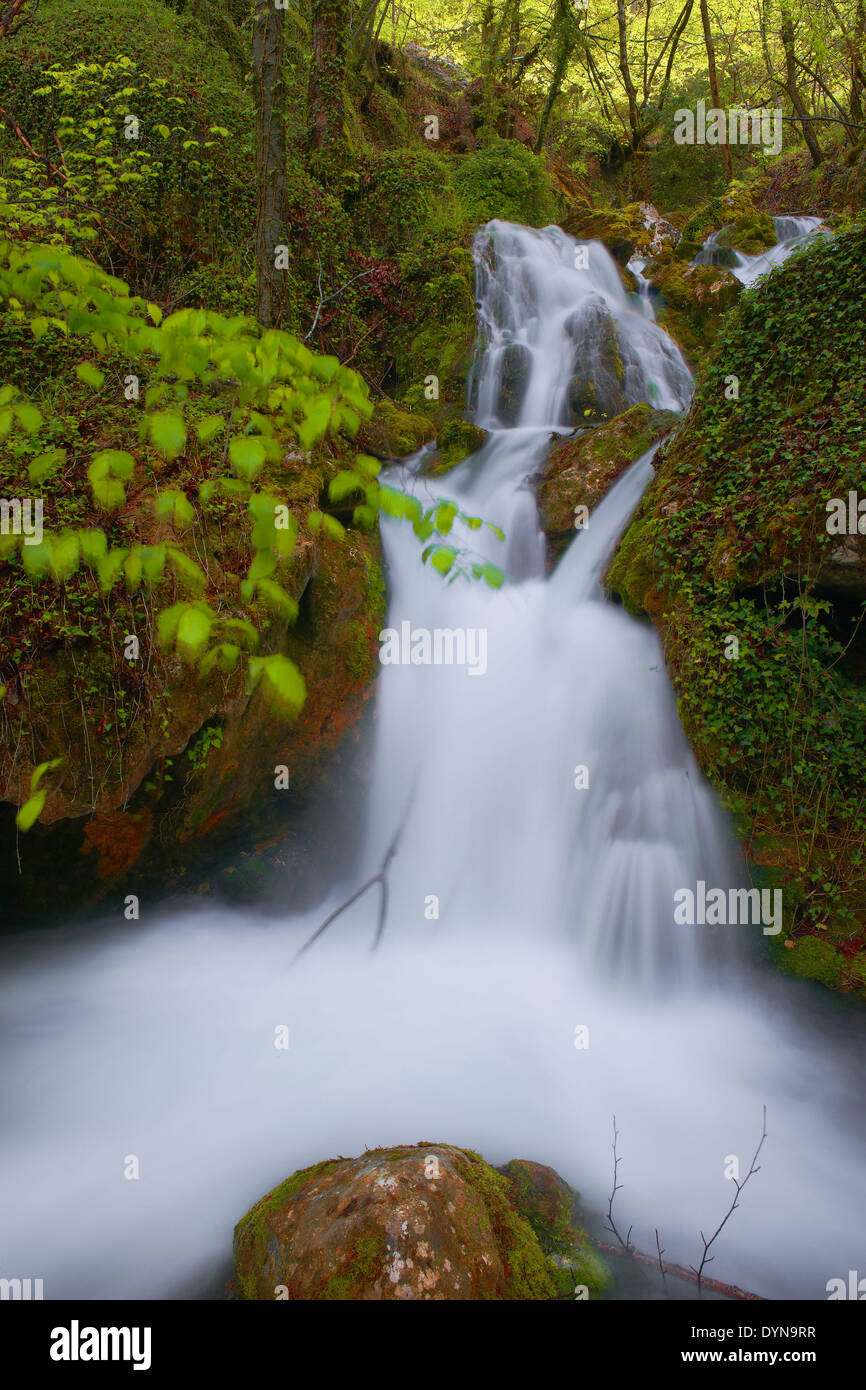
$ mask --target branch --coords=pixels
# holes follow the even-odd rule
[[[624,1241],[617,1229],[613,1219],[613,1205],[616,1193],[623,1186],[617,1183],[618,1167],[621,1160],[617,1154],[617,1147],[618,1133],[614,1114],[613,1119],[614,1140],[612,1147],[614,1158],[614,1168],[613,1185],[609,1200],[607,1219],[608,1226],[616,1237],[625,1253],[631,1255],[634,1249],[630,1243],[630,1238],[632,1226],[629,1227],[626,1239]]]
[[[752,1176],[760,1170],[756,1162],[767,1136],[766,1121],[766,1104],[762,1108],[763,1113],[762,1134],[752,1159],[749,1171],[741,1183],[733,1179],[736,1191],[732,1204],[709,1241],[700,1233],[704,1248],[700,1266],[696,1269],[690,1266],[697,1279],[698,1290],[700,1295],[702,1284],[702,1278],[704,1267],[716,1257],[709,1255],[709,1250],[733,1213],[738,1207],[738,1201],[740,1194]]]
[[[414,789],[404,816],[388,847],[379,870],[363,884],[331,914],[314,932],[296,953],[293,963],[301,957],[339,916],[357,901],[374,884],[379,883],[381,890],[380,904],[376,932],[371,950],[376,950],[383,938],[388,906],[388,887],[386,875],[391,862],[397,852],[400,839],[414,801]]]

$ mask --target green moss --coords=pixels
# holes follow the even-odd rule
[[[464,1149],[461,1156],[464,1162],[457,1167],[461,1175],[483,1201],[504,1264],[507,1283],[501,1295],[507,1300],[548,1299],[554,1296],[555,1291],[549,1268],[536,1236],[528,1222],[512,1210],[508,1200],[509,1182],[473,1151]]]
[[[864,992],[860,974],[851,964],[851,947],[866,936],[866,823],[859,772],[866,712],[866,661],[858,611],[866,592],[863,567],[838,590],[828,560],[840,541],[826,531],[826,502],[862,487],[862,432],[866,409],[866,350],[862,330],[862,304],[866,298],[866,226],[810,246],[746,291],[723,325],[713,354],[704,367],[688,420],[657,456],[655,479],[613,562],[607,582],[631,610],[660,618],[684,727],[705,770],[746,832],[746,852],[776,870],[785,893],[785,929],[794,946],[773,952],[781,968],[847,991]],[[730,635],[738,637],[738,656],[725,658]],[[738,381],[738,400],[727,390],[733,376]]]
[[[448,472],[482,447],[487,437],[486,431],[470,422],[460,419],[452,419],[441,429],[437,438],[438,453],[429,471],[433,476],[439,476]]]
[[[553,221],[557,211],[557,198],[543,162],[518,142],[496,139],[490,145],[463,157],[455,167],[454,180],[458,194],[470,218],[476,222],[486,222],[494,218],[523,223],[538,227]]]
[[[718,244],[729,247],[748,255],[757,255],[777,244],[777,239],[772,218],[765,212],[752,211],[739,216],[719,233]]]

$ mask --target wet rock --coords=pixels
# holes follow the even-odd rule
[[[649,262],[642,273],[659,297],[656,304],[657,321],[689,354],[699,353],[715,340],[724,314],[737,303],[743,287],[736,277],[723,267],[714,265],[686,266],[670,252]]]
[[[575,534],[575,514],[577,506],[584,506],[590,514],[628,466],[674,426],[679,417],[671,411],[656,410],[647,404],[638,404],[604,425],[583,432],[578,436],[560,440],[551,449],[546,470],[539,484],[538,497],[543,527],[548,539],[548,557],[552,561],[558,558]]]
[[[566,233],[580,240],[600,240],[620,266],[626,266],[628,262],[639,250],[648,254],[651,242],[651,235],[646,226],[638,204],[632,204],[623,209],[588,209],[580,203],[572,207],[560,225]]]
[[[449,472],[461,462],[481,448],[487,438],[487,431],[471,422],[460,419],[452,419],[447,422],[440,431],[437,440],[437,453],[428,471],[432,476],[439,476]]]
[[[557,1295],[553,1274],[530,1223],[509,1205],[509,1182],[473,1152],[443,1143],[370,1150],[355,1159],[338,1158],[301,1171],[258,1201],[236,1226],[234,1240],[237,1296],[246,1299],[370,1300],[397,1301],[469,1299],[505,1300],[550,1299]]]
[[[602,422],[622,413],[628,404],[625,392],[625,368],[616,327],[606,306],[602,301],[587,300],[568,320],[566,327],[575,345],[573,375],[566,394],[571,426],[579,426]]]
[[[502,426],[509,427],[516,425],[528,387],[532,366],[532,355],[530,349],[524,345],[516,342],[507,344],[503,351],[501,362],[500,395],[497,407],[497,413]]]

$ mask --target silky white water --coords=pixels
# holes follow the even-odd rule
[[[500,591],[433,574],[409,528],[383,523],[390,587],[389,627],[485,631],[486,671],[473,677],[467,665],[384,665],[377,700],[376,745],[361,864],[353,878],[334,885],[334,865],[322,865],[322,881],[334,887],[316,911],[271,922],[225,908],[171,914],[143,907],[141,922],[32,934],[3,944],[0,1001],[4,1039],[0,1277],[43,1277],[46,1297],[159,1297],[218,1291],[235,1224],[252,1202],[298,1166],[395,1142],[444,1141],[475,1148],[494,1163],[522,1156],[553,1165],[601,1212],[611,1185],[611,1116],[616,1113],[622,1161],[616,1211],[640,1248],[652,1250],[657,1226],[669,1259],[690,1264],[700,1257],[699,1229],[714,1229],[734,1195],[723,1171],[731,1154],[746,1172],[767,1104],[769,1133],[760,1168],[719,1242],[711,1275],[773,1297],[824,1298],[826,1281],[862,1266],[861,1085],[862,1026],[856,1013],[751,963],[761,930],[673,925],[673,892],[701,880],[724,887],[743,878],[731,833],[683,738],[657,637],[603,598],[598,575],[651,474],[650,455],[636,463],[598,508],[549,578],[530,479],[542,464],[551,429],[566,430],[568,383],[600,369],[599,335],[614,323],[632,396],[684,408],[691,384],[679,351],[625,296],[610,258],[593,243],[587,270],[574,269],[575,243],[556,228],[538,232],[494,222],[476,242],[482,350],[471,388],[478,421],[492,430],[484,449],[444,480],[402,476],[422,497],[448,496],[506,533],[458,528],[459,540],[506,570]],[[383,935],[377,951],[378,887],[341,916],[294,965],[295,953],[333,909],[380,866],[398,831]],[[123,1176],[130,1155],[141,1165],[137,1181]],[[289,1028],[289,1050],[274,1047],[280,1026]],[[518,386],[503,407],[503,372]],[[577,1027],[588,1028],[589,1047],[575,1048]]]
[[[718,245],[718,232],[710,235],[694,260],[695,265],[707,264],[720,265],[726,268],[745,285],[749,285],[789,257],[792,252],[809,243],[817,236],[830,234],[823,226],[822,219],[812,216],[779,216],[772,219],[778,242],[766,251],[756,255],[749,255],[731,248]]]

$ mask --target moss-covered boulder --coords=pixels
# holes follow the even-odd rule
[[[622,413],[627,408],[626,389],[626,373],[616,325],[604,302],[588,298],[568,319],[565,326],[574,345],[572,374],[567,393],[567,402],[571,424],[576,427],[604,422]]]
[[[645,224],[639,204],[631,204],[622,209],[587,209],[579,203],[572,207],[561,223],[562,229],[579,240],[598,240],[602,242],[615,260],[623,267],[640,250],[648,250],[653,237]]]
[[[747,255],[758,255],[776,245],[777,238],[772,218],[768,213],[753,210],[739,216],[731,223],[720,230],[717,239],[719,245],[730,247]]]
[[[440,431],[437,440],[437,452],[428,471],[435,477],[449,472],[468,457],[479,450],[487,439],[487,431],[469,421],[461,419],[452,419],[447,422]]]
[[[378,399],[371,419],[363,422],[355,441],[360,448],[377,457],[385,459],[397,459],[407,457],[435,438],[435,426],[427,416],[403,410],[387,399]]]
[[[560,440],[551,449],[546,469],[539,483],[538,496],[543,527],[548,539],[548,555],[551,560],[557,559],[574,535],[576,508],[585,507],[590,514],[625,469],[671,428],[680,418],[672,412],[656,410],[642,402],[603,425],[582,432],[577,436]]]
[[[860,539],[848,510],[849,494],[862,498],[866,401],[866,352],[861,309],[866,297],[866,227],[815,243],[745,290],[707,359],[687,421],[657,455],[654,480],[616,555],[607,583],[633,611],[651,616],[660,626],[677,693],[680,716],[699,761],[737,819],[755,882],[783,890],[783,931],[765,946],[782,969],[866,998],[866,830],[862,802],[862,746],[866,715],[866,643],[862,630],[862,591],[841,581],[839,573],[857,569]],[[845,520],[846,535],[827,526],[834,514]]]
[[[556,1296],[553,1276],[534,1230],[509,1202],[509,1182],[472,1151],[445,1144],[433,1143],[365,1151],[359,1158],[330,1160],[299,1172],[257,1202],[234,1229],[237,1295],[243,1299],[370,1300],[546,1300]]]
[[[658,297],[656,305],[657,321],[689,355],[697,356],[715,341],[725,314],[735,305],[742,291],[741,282],[722,266],[685,266],[674,252],[670,251],[647,264],[643,273]]]

